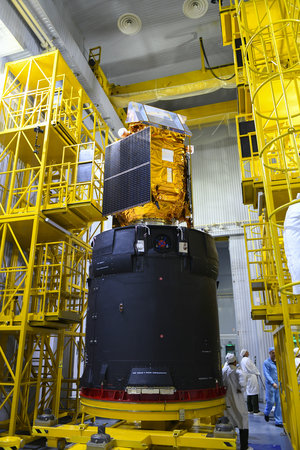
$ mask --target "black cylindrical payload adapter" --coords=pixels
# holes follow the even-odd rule
[[[172,226],[138,225],[109,230],[98,235],[94,241],[92,264],[90,270],[88,307],[86,331],[86,365],[81,381],[81,398],[107,401],[162,402],[176,402],[209,400],[223,397],[218,317],[216,294],[216,281],[218,270],[218,256],[213,238],[206,233],[191,229]]]

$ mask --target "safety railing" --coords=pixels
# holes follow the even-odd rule
[[[1,106],[1,120],[2,124],[1,131],[6,131],[17,128],[45,122],[47,118],[49,97],[50,89],[38,89],[34,91],[28,91],[26,96],[24,93],[11,94],[4,98],[3,98]]]
[[[250,2],[239,2],[237,9],[238,18],[243,18],[239,22],[242,38],[243,51],[245,59],[250,90],[252,94],[253,108],[259,143],[259,156],[262,161],[268,184],[278,180],[284,183],[288,192],[286,196],[287,202],[292,200],[293,196],[290,184],[299,178],[300,162],[299,158],[300,114],[299,110],[300,98],[298,82],[300,71],[300,53],[297,39],[300,20],[298,3],[294,2],[274,0],[272,3],[264,0],[254,0]]]
[[[281,397],[281,404],[282,414],[284,418],[285,426],[286,430],[289,430],[290,436],[293,444],[293,448],[299,448],[297,441],[299,438],[299,416],[296,414],[297,410],[295,406],[300,402],[300,326],[298,320],[298,324],[291,324],[288,330],[286,327],[278,327],[274,332],[275,351],[277,352],[276,361],[279,379],[280,381],[279,386]],[[288,357],[292,354],[292,358]],[[292,377],[294,382],[291,381]]]
[[[254,180],[260,179],[260,173],[265,196],[271,240],[271,244],[274,249],[273,258],[275,262],[279,290],[281,296],[287,294],[288,303],[292,297],[290,291],[286,290],[286,286],[290,284],[285,256],[283,249],[282,227],[287,208],[295,197],[300,188],[300,160],[299,156],[300,140],[300,98],[298,82],[300,71],[300,54],[297,42],[298,30],[300,25],[299,2],[258,0],[253,0],[249,2],[241,1],[235,5],[242,39],[242,43],[246,69],[253,103],[253,111],[257,133],[258,147],[257,157],[251,154],[246,160],[241,149],[240,153],[243,180],[249,179],[249,175]],[[256,157],[260,159],[261,166],[255,164]]]
[[[293,327],[299,328],[300,318],[300,308],[299,295],[294,295],[284,250],[283,227],[286,211],[300,191],[300,160],[299,156],[300,140],[300,92],[299,87],[300,65],[299,35],[300,19],[300,0],[235,0],[236,14],[240,34],[248,85],[251,96],[253,113],[257,135],[258,147],[258,154],[261,163],[262,185],[265,201],[265,217],[268,222],[261,230],[260,239],[254,248],[262,275],[256,281],[262,282],[265,289],[261,289],[258,302],[263,304],[256,307],[253,297],[259,294],[252,289],[252,316],[257,319],[266,319],[274,326],[273,333],[280,384],[281,401],[284,425],[290,437],[293,448],[300,448],[300,398],[294,362],[293,343]],[[249,262],[255,263],[252,253],[247,250]],[[269,284],[273,297],[264,295]],[[256,279],[249,270],[249,278],[255,286]],[[270,266],[274,269],[276,278],[270,277]],[[270,246],[265,239],[265,235],[270,236]],[[249,236],[247,244],[248,248],[252,240]],[[266,262],[263,254],[268,255]]]
[[[25,283],[27,278],[27,266],[15,265],[17,266],[2,268],[0,270],[0,322],[10,324],[16,319],[21,317],[22,310],[23,296],[25,287]]]
[[[281,180],[286,181],[287,174],[290,179],[297,179],[298,175],[298,164],[294,150],[290,145],[288,129],[277,139],[272,139],[274,130],[269,131],[266,135],[268,139],[272,141],[268,148],[264,150],[265,156],[264,168],[269,172],[270,182]],[[236,117],[238,144],[240,159],[240,165],[242,177],[242,181],[247,181],[251,178],[256,181],[262,181],[262,170],[256,137],[256,132],[252,115],[240,115]],[[272,136],[268,136],[271,132]]]
[[[3,124],[0,131],[4,132],[15,129],[36,126],[43,126],[47,120],[49,113],[51,113],[51,122],[55,124],[59,122],[66,128],[74,140],[77,140],[77,136],[79,129],[81,119],[79,112],[80,96],[68,98],[63,98],[64,92],[62,88],[56,88],[54,92],[53,106],[51,111],[49,107],[51,85],[47,88],[39,88],[33,91],[22,92],[15,94],[10,94],[2,99],[0,114],[0,121]]]
[[[25,62],[16,66],[12,63],[6,79],[0,105],[0,132],[5,133],[9,131],[24,129],[38,126],[43,127],[51,115],[50,119],[53,126],[60,128],[59,132],[69,143],[95,141],[103,151],[108,142],[108,128],[101,116],[73,75],[65,65],[67,74],[58,74],[52,79],[51,65],[47,65],[47,71],[43,65],[43,61],[38,59],[31,63]]]
[[[280,314],[281,298],[281,293],[279,289],[279,284],[274,255],[274,250],[270,233],[269,222],[260,222],[258,223],[246,224],[244,227],[247,259],[250,288],[252,310],[255,314],[255,311],[259,312],[263,307],[267,307],[271,308],[278,307],[273,311]],[[282,236],[283,227],[278,227],[278,237],[280,244],[280,254],[281,254],[285,285],[289,285],[291,281],[284,250],[283,235]],[[298,303],[297,297],[291,291],[288,300],[288,304],[295,305]]]
[[[29,319],[35,320],[42,316],[48,320],[52,318],[59,319],[62,312],[77,313],[79,319],[83,309],[83,305],[86,289],[85,285],[87,265],[87,252],[74,246],[70,245],[65,242],[56,243],[38,244],[37,249],[36,263],[34,269],[36,274],[34,284],[31,291],[31,310],[35,312],[29,315]]]
[[[42,209],[45,211],[55,208],[66,208],[71,205],[86,203],[92,204],[100,210],[102,205],[104,166],[103,159],[95,160],[95,142],[66,147],[63,152],[62,163],[46,166],[44,180],[42,203]],[[5,214],[19,214],[31,212],[36,209],[36,203],[40,173],[40,167],[30,167],[0,172],[0,178],[1,182],[0,197],[1,202],[0,209],[0,213]],[[6,181],[11,180],[14,176],[14,182],[13,186]]]
[[[89,256],[86,250],[62,241],[40,244],[36,245],[36,260],[34,266],[34,275],[30,292],[31,302],[30,300],[29,320],[35,321],[54,320],[79,320],[82,314],[86,292],[87,261]],[[22,312],[22,300],[24,292],[27,268],[26,264],[22,265],[17,261],[15,266],[0,268],[0,321],[4,322],[18,319]],[[64,313],[75,313],[70,315]]]

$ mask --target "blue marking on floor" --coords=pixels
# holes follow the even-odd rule
[[[255,444],[249,443],[249,446],[253,448],[255,450],[282,450],[281,446],[279,445],[259,444]]]

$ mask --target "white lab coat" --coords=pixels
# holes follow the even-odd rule
[[[300,203],[297,203],[290,206],[289,207],[286,214],[284,224],[284,233],[283,231],[285,254],[286,254],[289,271],[291,275],[292,282],[300,281]],[[293,287],[293,294],[300,294],[300,285],[298,285]],[[297,194],[297,199],[300,199],[300,194]]]
[[[226,409],[224,414],[230,421],[232,425],[241,429],[248,429],[248,413],[244,397],[242,390],[246,383],[246,378],[242,371],[238,369],[232,364],[227,364],[229,365],[224,365],[222,372],[224,385],[227,389],[225,398],[226,402]]]
[[[260,374],[260,373],[255,365],[249,357],[243,357],[241,361],[241,366],[242,370],[246,373],[247,378],[247,382],[246,391],[247,395],[255,395],[259,394],[259,387],[258,378],[257,378]]]

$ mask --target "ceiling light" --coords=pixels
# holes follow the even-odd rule
[[[120,31],[125,34],[128,35],[134,35],[138,33],[141,29],[142,25],[141,19],[135,14],[131,13],[125,13],[119,17],[117,24]]]
[[[0,57],[3,57],[8,56],[12,54],[20,52],[24,50],[23,48],[15,38],[13,35],[1,20],[0,21]]]
[[[193,19],[197,19],[201,17],[207,12],[208,6],[208,1],[206,0],[185,0],[183,4],[183,12],[186,17]]]

